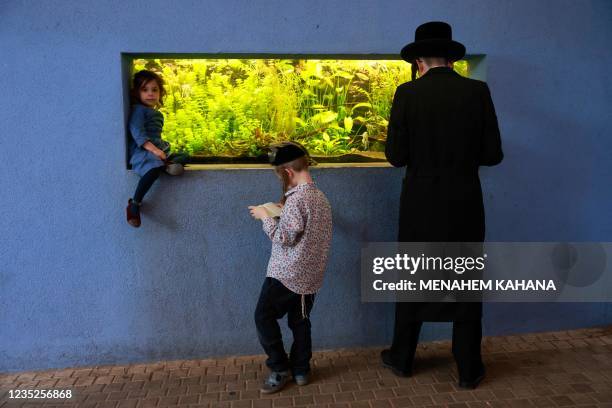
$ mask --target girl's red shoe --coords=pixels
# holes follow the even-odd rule
[[[128,204],[126,209],[127,221],[131,226],[136,227],[140,227],[141,223],[140,212],[140,205],[135,203],[132,199],[129,199]]]

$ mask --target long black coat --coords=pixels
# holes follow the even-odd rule
[[[485,235],[485,225],[483,199],[478,171],[479,165],[491,166],[502,162],[503,156],[497,119],[488,86],[485,82],[466,78],[447,67],[436,67],[428,70],[426,74],[414,81],[402,84],[396,90],[389,122],[385,156],[391,164],[397,167],[407,166],[400,199],[399,241],[418,242],[483,242]],[[482,314],[482,303],[406,303],[398,304],[397,312],[401,320],[430,321],[447,321],[480,319]]]

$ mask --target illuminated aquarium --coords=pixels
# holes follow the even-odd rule
[[[162,109],[165,119],[163,137],[171,143],[174,150],[189,153],[192,163],[246,163],[267,162],[266,147],[272,143],[284,140],[293,140],[304,144],[318,162],[385,162],[384,151],[387,127],[394,91],[399,84],[409,81],[411,76],[410,65],[404,61],[390,58],[371,59],[339,58],[331,59],[292,57],[291,59],[279,58],[134,58],[131,63],[131,72],[147,69],[160,73],[164,79],[167,92]],[[455,63],[455,70],[467,77],[467,61]]]

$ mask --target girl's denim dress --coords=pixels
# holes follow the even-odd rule
[[[164,166],[164,162],[152,153],[142,147],[148,140],[168,155],[170,152],[170,146],[168,142],[164,141],[161,137],[164,121],[162,113],[156,110],[140,104],[136,104],[132,106],[132,110],[129,122],[129,129],[131,136],[129,143],[130,164],[135,172],[142,177],[151,169]]]

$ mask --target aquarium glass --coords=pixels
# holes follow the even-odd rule
[[[343,59],[270,59],[266,58],[192,59],[141,59],[133,59],[132,70],[150,69],[161,74],[165,82],[167,93],[161,110],[165,118],[163,137],[171,143],[174,150],[189,153],[193,162],[242,162],[265,161],[266,147],[272,143],[285,140],[295,140],[306,146],[310,153],[321,161],[357,162],[362,161],[385,161],[384,148],[387,127],[393,96],[397,86],[411,79],[410,65],[403,60]],[[467,61],[455,62],[455,70],[467,77]]]

